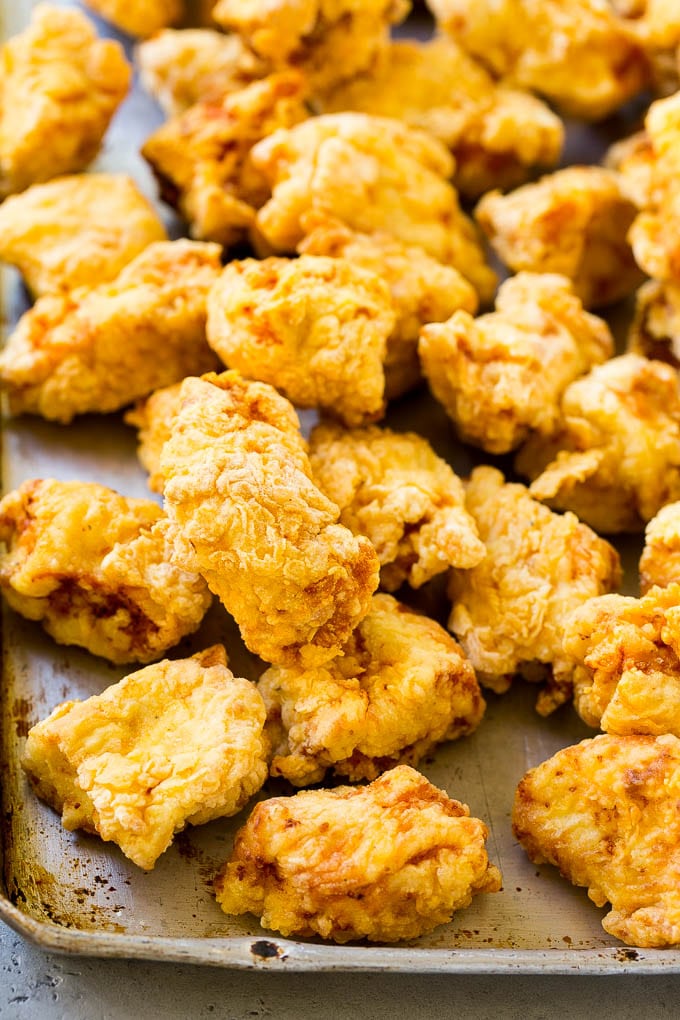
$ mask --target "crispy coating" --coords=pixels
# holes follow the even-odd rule
[[[441,28],[465,49],[485,64],[493,74],[520,88],[532,89],[546,97],[564,114],[589,120],[598,120],[612,113],[648,83],[649,70],[643,49],[625,23],[615,15],[609,4],[599,0],[449,0],[427,0]]]
[[[562,419],[556,432],[550,437],[533,436],[519,453],[516,463],[518,470],[533,480],[530,490],[533,496],[558,509],[570,509],[597,530],[607,533],[638,531],[667,503],[680,499],[680,394],[677,374],[670,366],[629,353],[595,367],[588,375],[570,385],[562,396]]]
[[[254,146],[250,158],[271,187],[272,197],[258,212],[255,225],[268,244],[279,252],[292,252],[305,236],[304,219],[309,213],[336,218],[355,231],[365,233],[388,232],[409,246],[419,246],[440,262],[456,267],[475,287],[483,300],[490,298],[495,286],[495,274],[487,265],[473,224],[460,210],[456,190],[446,181],[453,173],[454,163],[447,149],[433,137],[405,126],[400,121],[357,113],[342,113],[317,116],[288,130],[279,130]]]
[[[671,733],[680,737],[680,583],[673,583],[664,588],[652,588],[640,599],[618,595],[608,595],[590,600],[574,612],[564,631],[564,651],[574,662],[574,706],[585,722],[606,732],[622,735],[637,733],[656,735]]]
[[[645,543],[640,562],[640,588],[644,596],[655,584],[663,588],[680,581],[680,502],[666,504],[652,519],[645,528]]]
[[[234,676],[227,667],[224,648],[216,645],[188,659],[158,662],[132,674],[85,701],[66,701],[30,730],[22,762],[39,796],[61,812],[65,829],[84,829],[116,844],[139,867],[150,870],[176,834],[188,824],[200,824],[237,813],[267,778],[267,746],[263,731],[265,713],[261,698],[252,682]]]
[[[227,247],[243,239],[254,220],[256,208],[267,200],[269,191],[262,175],[253,168],[250,153],[254,144],[277,129],[296,124],[308,116],[303,100],[305,85],[298,72],[290,71],[272,75],[214,101],[200,102],[164,124],[145,141],[142,152],[159,181],[163,198],[188,221],[192,238],[217,241]]]
[[[523,672],[531,680],[541,664],[548,668],[548,684],[538,697],[537,710],[546,716],[571,696],[573,665],[562,649],[564,627],[572,611],[589,599],[615,589],[622,579],[617,551],[571,514],[557,515],[533,499],[524,485],[504,483],[502,473],[488,466],[474,469],[467,490],[467,507],[475,520],[488,553],[482,562],[468,571],[452,571],[449,590],[453,603],[449,626],[459,640],[483,684],[501,694],[509,688],[514,673]]]
[[[10,39],[0,50],[0,197],[23,190],[32,184],[49,180],[57,175],[79,171],[88,165],[97,153],[111,118],[128,90],[131,72],[118,42],[98,39],[91,23],[80,12],[40,3],[34,10],[31,24],[24,32]]]
[[[398,397],[417,385],[421,378],[417,347],[419,330],[424,323],[444,321],[458,308],[474,313],[477,309],[477,295],[471,284],[454,268],[440,263],[420,248],[407,245],[387,232],[368,234],[355,232],[336,219],[311,214],[302,220],[306,235],[298,246],[298,251],[305,254],[342,258],[381,277],[389,286],[397,321],[387,340],[387,349],[384,363],[385,379],[385,395],[388,400]]]
[[[216,900],[227,914],[256,913],[263,927],[296,936],[318,935],[342,943],[352,940],[389,941],[415,937],[451,920],[453,912],[468,905],[477,892],[497,892],[502,884],[499,870],[489,863],[485,847],[487,828],[479,819],[469,817],[469,809],[429,783],[424,777],[406,765],[394,768],[366,787],[340,787],[332,790],[304,791],[292,797],[271,799],[258,804],[236,838],[232,854],[215,879]]]
[[[560,399],[568,384],[613,354],[613,339],[605,322],[586,312],[567,278],[551,274],[522,273],[506,281],[499,290],[495,312],[475,319],[465,311],[456,312],[446,323],[427,325],[422,329],[419,350],[423,368],[434,396],[442,403],[463,439],[497,455],[515,449],[530,433],[551,434],[560,416]]]
[[[212,600],[206,586],[197,573],[176,568],[172,563],[172,534],[161,508],[149,500],[126,498],[105,487],[91,483],[31,479],[0,501],[0,538],[6,549],[0,560],[0,587],[10,607],[29,619],[38,620],[58,643],[78,645],[115,663],[150,662],[197,629]]]
[[[8,394],[12,413],[35,413],[67,424],[77,413],[114,411],[155,389],[180,380],[188,374],[207,371],[217,362],[205,339],[207,293],[220,272],[220,247],[183,240],[152,244],[123,269],[114,281],[92,289],[42,297],[20,320],[0,357],[0,379]]]
[[[628,338],[628,350],[646,357],[668,363],[676,369],[680,368],[680,285],[650,280],[639,289],[636,295],[636,307]]]
[[[134,36],[148,37],[169,25],[177,23],[184,13],[184,0],[83,0],[86,6],[122,31]]]
[[[514,271],[560,273],[572,280],[575,292],[587,307],[599,307],[617,301],[632,291],[643,279],[627,240],[628,230],[637,212],[636,206],[627,195],[619,177],[614,171],[594,166],[572,166],[546,176],[507,195],[494,192],[484,195],[474,214],[498,255]]]
[[[518,786],[513,815],[513,831],[534,863],[551,862],[575,885],[587,887],[589,898],[600,908],[609,901],[612,908],[602,921],[605,931],[629,944],[647,948],[680,944],[680,741],[671,734],[656,737],[601,735],[562,750],[527,774]]]
[[[474,566],[483,559],[486,550],[478,537],[476,525],[465,508],[465,495],[462,483],[447,463],[436,455],[427,440],[413,433],[399,433],[373,426],[349,431],[332,424],[321,424],[314,429],[310,438],[310,461],[314,480],[328,497],[340,507],[340,521],[355,534],[365,535],[375,547],[381,566],[381,586],[389,591],[396,591],[405,581],[416,589],[451,566],[463,568]]]
[[[284,777],[298,787],[321,781],[328,769],[353,780],[372,779],[399,762],[415,765],[441,741],[457,739],[476,730],[486,708],[474,672],[459,646],[437,622],[412,611],[388,595],[374,595],[369,612],[350,637],[339,656],[323,666],[307,669],[272,667],[261,676],[258,686],[267,710],[267,732],[273,748],[271,775]]]
[[[176,551],[177,561],[188,569],[198,569],[235,619],[246,646],[271,664],[313,666],[333,659],[370,607],[370,598],[378,583],[379,563],[369,540],[355,537],[338,522],[339,510],[314,484],[305,445],[293,407],[268,384],[244,381],[236,371],[196,379],[186,379],[181,390],[182,406],[161,455],[165,501],[169,516],[178,524],[185,542]]]
[[[208,302],[207,340],[226,365],[236,369],[247,377],[269,383],[299,407],[316,407],[332,414],[351,427],[382,417],[384,408],[386,342],[396,323],[388,286],[375,274],[354,266],[348,259],[303,255],[294,260],[272,257],[259,261],[252,259],[229,262],[211,291]]]
[[[676,0],[612,0],[619,16],[629,19],[629,26],[646,46],[669,49],[680,45],[680,10]]]
[[[36,296],[83,287],[92,287],[113,280],[128,263],[151,243],[166,240],[166,231],[151,204],[143,197],[129,176],[108,174],[79,174],[59,178],[44,184],[34,185],[21,194],[8,198],[0,207],[0,260],[17,266],[31,292]]]
[[[218,103],[227,93],[238,90],[267,74],[267,66],[252,53],[238,35],[229,35],[210,29],[165,29],[139,45],[135,53],[143,84],[169,116],[177,116],[198,102]]]
[[[564,138],[563,123],[543,102],[527,93],[497,85],[485,69],[448,37],[438,36],[425,43],[408,40],[393,41],[384,60],[375,69],[336,88],[323,98],[322,109],[329,113],[350,110],[403,120],[409,126],[428,131],[450,149],[456,161],[454,183],[465,196],[476,198],[494,187],[505,189],[525,182],[534,167],[551,167],[558,162]]]
[[[618,173],[621,187],[638,208],[644,208],[649,204],[652,191],[652,179],[654,163],[654,153],[651,141],[646,131],[641,130],[611,145],[605,155],[604,166]]]
[[[147,398],[139,402],[124,415],[125,422],[138,429],[138,457],[142,467],[149,473],[148,484],[152,492],[163,493],[163,476],[160,466],[162,448],[171,435],[172,425],[181,407],[181,391],[182,381],[155,391]]]
[[[410,0],[218,0],[213,13],[215,20],[224,27],[237,31],[254,51],[277,67],[294,66],[302,70],[316,91],[326,89],[372,66],[384,54],[389,38],[389,26],[403,20],[411,6]]]

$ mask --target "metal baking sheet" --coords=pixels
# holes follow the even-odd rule
[[[0,917],[23,935],[46,948],[81,954],[189,962],[236,968],[263,968],[279,971],[328,970],[561,973],[651,973],[680,970],[680,951],[630,949],[608,936],[599,923],[604,912],[591,905],[584,890],[571,887],[551,867],[534,867],[511,837],[510,816],[514,788],[525,771],[561,748],[591,734],[568,705],[545,721],[533,711],[536,689],[520,681],[502,698],[489,694],[487,716],[474,736],[442,747],[421,766],[426,775],[490,824],[489,854],[504,872],[503,892],[479,897],[449,924],[422,938],[395,946],[364,944],[340,947],[313,940],[288,941],[263,930],[254,918],[226,918],[211,893],[212,876],[229,853],[234,833],[247,814],[184,831],[148,874],[138,869],[111,844],[62,829],[57,815],[33,795],[18,764],[28,729],[65,698],[86,698],[128,673],[78,650],[55,645],[38,626],[3,608],[2,755],[0,759],[2,790]],[[4,420],[2,436],[3,492],[31,476],[98,481],[131,496],[148,496],[145,477],[135,459],[135,433],[114,416],[82,418],[68,428],[28,418]],[[162,118],[156,106],[137,86],[113,123],[97,169],[131,171],[151,197],[155,193],[150,174],[136,151],[143,139]],[[470,453],[454,443],[446,417],[424,393],[418,393],[391,412],[390,425],[419,429],[461,472],[470,469]],[[241,645],[236,628],[219,605],[212,610],[199,633],[169,653],[179,658],[220,639],[227,645],[233,670],[255,680],[262,666]],[[594,161],[622,125],[613,121],[604,131],[570,130],[567,161]],[[27,305],[18,274],[6,270],[3,276],[4,322],[10,326]],[[33,3],[4,0],[4,33],[17,32],[28,19]],[[442,617],[441,585],[417,596],[421,606]],[[638,542],[623,548],[630,590],[635,590]],[[285,786],[271,782],[261,795],[281,794]],[[103,34],[114,34],[100,23]]]

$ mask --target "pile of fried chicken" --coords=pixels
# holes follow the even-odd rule
[[[410,0],[219,0],[199,4],[199,27],[180,27],[190,12],[182,0],[86,0],[91,10],[138,40],[134,56],[144,84],[168,116],[141,148],[164,201],[184,220],[188,237],[170,241],[156,209],[124,174],[85,173],[130,85],[131,69],[118,42],[102,40],[84,13],[44,3],[0,52],[0,259],[18,268],[35,302],[14,327],[0,356],[0,380],[10,415],[38,415],[58,430],[82,414],[126,412],[153,497],[135,500],[87,480],[28,479],[0,501],[0,588],[11,609],[41,624],[56,641],[138,669],[98,695],[60,704],[28,733],[22,763],[38,795],[61,813],[64,827],[94,832],[149,870],[183,827],[235,815],[259,795],[214,883],[217,901],[227,914],[254,913],[266,929],[338,941],[412,939],[448,921],[478,893],[501,890],[501,874],[486,852],[487,825],[416,770],[437,745],[469,736],[484,720],[483,687],[501,696],[519,676],[537,682],[541,716],[568,704],[599,733],[531,769],[518,785],[513,831],[533,862],[550,862],[602,907],[606,932],[636,947],[680,945],[680,4],[668,0],[428,0],[436,28],[427,42],[390,38],[409,12]],[[480,451],[470,476],[462,479],[422,435],[383,424],[390,403],[427,385],[461,443]],[[643,97],[652,98],[642,130],[610,147],[603,166],[562,166],[565,116],[595,123]],[[183,659],[163,657],[198,628],[215,596],[235,621],[246,647],[265,663],[259,677],[235,677],[220,644]],[[623,596],[620,557],[606,536],[645,532],[640,597]],[[409,593],[440,579],[451,601],[447,628],[408,605]],[[638,292],[626,353],[616,355],[611,329],[597,312]],[[300,791],[261,800],[269,776]],[[485,239],[512,274],[498,287]],[[315,410],[318,424],[303,436],[299,409]],[[510,480],[482,455],[505,455]]]

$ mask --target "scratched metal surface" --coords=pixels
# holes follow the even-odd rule
[[[533,712],[534,690],[521,682],[503,699],[490,695],[486,719],[472,738],[442,747],[422,768],[429,778],[469,806],[490,825],[489,853],[505,875],[502,893],[478,898],[449,925],[415,941],[394,947],[364,945],[341,947],[271,937],[253,918],[227,919],[212,898],[211,881],[245,815],[183,832],[150,873],[139,870],[114,847],[87,835],[64,832],[56,814],[33,796],[18,764],[27,730],[64,698],[86,698],[118,680],[125,673],[81,651],[55,645],[37,625],[3,609],[2,759],[2,812],[0,918],[43,947],[82,954],[192,962],[225,967],[284,970],[337,970],[560,973],[670,972],[680,970],[680,952],[630,950],[606,935],[600,925],[602,912],[549,868],[535,868],[513,840],[509,824],[514,787],[525,771],[561,748],[590,734],[568,706],[546,721]],[[29,419],[4,420],[2,436],[3,488],[5,492],[31,476],[98,481],[131,496],[147,496],[145,477],[135,459],[135,434],[115,415],[104,418],[88,417],[66,427]],[[152,180],[136,149],[162,117],[152,101],[136,86],[112,126],[96,168],[132,172],[149,196],[156,197]],[[401,403],[389,418],[397,428],[416,427],[462,472],[470,468],[471,454],[455,444],[443,413],[422,393]],[[178,658],[218,640],[226,642],[234,671],[255,680],[261,666],[241,645],[236,628],[221,608],[214,608],[199,633],[170,653]],[[604,132],[578,128],[570,131],[566,161],[593,161],[621,126],[614,122]],[[4,323],[10,326],[27,305],[18,276],[9,270],[3,275]],[[4,0],[4,32],[19,30],[28,18],[32,3]],[[630,591],[635,589],[638,543],[623,548]],[[436,587],[419,598],[420,604],[441,617],[444,609]],[[271,783],[262,795],[281,792],[283,787]]]

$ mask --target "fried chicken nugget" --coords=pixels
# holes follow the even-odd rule
[[[126,423],[138,429],[138,457],[142,467],[149,473],[148,484],[151,491],[162,494],[164,485],[160,462],[162,449],[165,443],[170,437],[173,423],[178,414],[182,404],[181,393],[182,381],[157,390],[144,400],[138,401],[136,405],[125,414],[124,419]]]
[[[261,174],[255,171],[249,156],[254,144],[277,129],[295,124],[309,116],[303,101],[305,84],[296,71],[272,75],[225,96],[218,101],[200,102],[164,124],[146,140],[141,151],[159,181],[162,197],[188,221],[192,238],[211,240],[227,246],[242,240],[254,220],[256,208],[267,200],[269,190]]]
[[[449,38],[440,35],[425,43],[402,39],[391,43],[385,59],[374,70],[341,85],[322,98],[321,108],[328,113],[350,110],[403,120],[409,126],[428,131],[451,150],[456,162],[454,183],[465,196],[477,198],[494,187],[505,189],[525,182],[534,167],[552,167],[558,162],[564,139],[563,123],[543,102],[527,93],[497,85],[485,69]]]
[[[643,279],[627,239],[628,230],[638,210],[628,195],[615,171],[595,166],[572,166],[543,177],[540,181],[526,185],[507,195],[496,192],[487,193],[477,207],[474,215],[500,258],[515,272],[521,271],[559,273],[572,280],[575,292],[587,307],[599,307],[617,301],[632,291]]]
[[[421,332],[419,351],[423,369],[435,398],[442,403],[463,439],[497,455],[515,449],[532,431],[550,435],[560,418],[560,399],[568,384],[613,354],[613,339],[605,322],[585,312],[568,279],[557,275],[522,273],[504,282],[498,293],[495,312],[475,319],[465,311],[457,311],[446,323],[426,325]]]
[[[656,585],[664,588],[676,582],[680,582],[680,502],[666,504],[648,523],[645,532],[645,543],[640,562],[640,588],[643,595]]]
[[[185,541],[175,549],[176,560],[187,569],[198,569],[235,619],[247,648],[272,664],[318,666],[336,656],[352,631],[369,610],[371,596],[378,584],[379,562],[370,541],[355,537],[338,522],[340,510],[314,484],[304,442],[293,407],[268,384],[246,381],[233,371],[184,381],[181,392],[182,406],[160,456],[167,513],[177,524]]]
[[[177,23],[184,13],[184,0],[83,0],[86,6],[122,31],[134,36],[148,37],[169,25]]]
[[[227,667],[225,649],[216,645],[188,659],[158,662],[132,674],[85,701],[66,701],[29,731],[22,763],[39,796],[61,813],[65,829],[84,829],[118,845],[137,866],[150,870],[178,832],[188,824],[196,825],[236,814],[261,787],[267,775],[267,746],[263,731],[265,713],[261,698],[252,682],[234,676]]]
[[[340,655],[323,666],[307,669],[270,667],[257,683],[267,709],[267,732],[273,748],[271,775],[282,776],[298,787],[321,781],[328,768],[353,780],[372,779],[401,761],[414,765],[439,743],[472,733],[480,723],[485,707],[475,675],[458,644],[434,621],[412,611],[388,595],[374,595],[369,612],[344,645]]]
[[[395,941],[419,936],[450,920],[455,911],[468,906],[476,893],[498,891],[502,884],[499,870],[489,863],[485,847],[488,830],[480,820],[469,817],[469,809],[429,783],[425,777],[406,765],[396,767],[365,787],[340,787],[332,790],[304,791],[292,797],[269,799],[257,805],[236,838],[234,850],[214,881],[217,901],[227,914],[255,913],[263,927],[299,937],[318,935],[341,943],[364,938],[373,941]]]
[[[532,436],[516,458],[517,469],[533,480],[530,490],[533,496],[558,509],[570,509],[595,529],[607,533],[638,531],[667,503],[680,499],[680,393],[677,374],[670,366],[631,354],[612,359],[570,385],[562,396],[562,421],[551,437]]]
[[[570,513],[558,515],[536,501],[522,484],[504,484],[503,474],[489,466],[474,469],[467,488],[467,508],[475,520],[488,554],[477,566],[465,571],[452,571],[449,592],[454,606],[448,623],[477,672],[480,682],[500,694],[509,688],[513,674],[524,672],[529,680],[548,670],[548,681],[537,701],[537,711],[545,716],[571,697],[573,664],[562,648],[564,629],[571,612],[587,600],[616,588],[622,578],[616,550]]]
[[[407,245],[420,247],[440,262],[456,267],[475,287],[483,301],[491,297],[497,279],[485,260],[474,225],[460,210],[456,191],[448,182],[455,165],[446,147],[425,132],[414,130],[395,120],[358,113],[342,113],[317,116],[288,130],[280,129],[254,146],[250,158],[272,189],[272,198],[257,212],[256,227],[269,245],[278,252],[293,252],[305,236],[304,217],[311,213],[340,220],[354,231],[364,233],[388,232]]]
[[[26,618],[39,621],[58,643],[78,645],[115,663],[150,662],[197,628],[212,601],[206,585],[197,573],[177,568],[171,561],[173,538],[164,514],[157,504],[148,500],[125,498],[112,490],[93,483],[30,480],[5,496],[0,505],[0,538],[6,549],[0,560],[0,587],[9,605]]]
[[[587,887],[589,897],[599,908],[610,902],[612,909],[601,922],[605,931],[629,944],[647,948],[680,944],[680,899],[678,876],[680,869],[680,741],[671,734],[655,737],[601,735],[562,750],[527,774],[518,786],[513,813],[513,831],[534,863],[553,863],[572,884]]]
[[[89,290],[81,289],[68,294],[44,296],[20,320],[0,357],[0,381],[7,391],[12,414],[37,413],[48,419],[67,423],[80,413],[114,411],[160,387],[184,378],[187,374],[206,371],[216,366],[217,360],[205,340],[206,296],[221,270],[219,245],[180,241],[153,243],[127,265],[113,282]]]
[[[33,185],[21,194],[8,198],[0,207],[0,260],[14,265],[20,270],[29,289],[36,296],[87,286],[92,287],[113,280],[128,263],[151,243],[168,239],[164,227],[152,206],[140,192],[130,177],[116,174],[79,174],[59,178],[44,184]]]
[[[389,26],[404,20],[411,6],[410,0],[244,0],[218,0],[213,12],[214,19],[224,27],[238,32],[250,48],[277,67],[294,66],[303,71],[315,90],[323,90],[372,66],[383,54],[389,39]]]
[[[628,351],[648,358],[664,362],[680,369],[680,285],[650,280],[639,289],[636,295],[636,307],[628,338]]]
[[[607,732],[622,735],[637,733],[656,735],[671,733],[680,737],[680,583],[673,583],[665,588],[652,588],[640,599],[615,595],[591,599],[574,612],[564,631],[564,651],[574,662],[574,706],[584,722]]]
[[[517,87],[535,90],[553,103],[563,114],[588,120],[598,120],[612,113],[643,88],[649,80],[649,67],[642,47],[624,21],[618,18],[608,3],[600,0],[426,0],[441,28],[472,55],[484,63],[494,75]]]
[[[98,39],[93,26],[80,12],[40,3],[34,10],[30,26],[23,32],[7,41],[0,51],[0,198],[61,174],[79,171],[88,165],[97,153],[112,116],[128,90],[131,72],[118,42]]]
[[[349,425],[359,425],[383,416],[385,409],[385,374],[383,368],[388,337],[394,328],[395,318],[389,289],[379,276],[353,265],[349,260],[302,254],[298,259],[268,258],[229,262],[212,289],[208,302],[208,343],[228,367],[237,369],[249,378],[269,383],[299,407],[319,407]]]
[[[486,548],[479,539],[474,521],[465,508],[465,495],[462,483],[447,463],[436,455],[427,440],[413,433],[399,433],[373,426],[349,431],[332,424],[321,424],[314,429],[310,438],[310,462],[314,479],[321,489],[340,509],[340,521],[355,534],[365,535],[375,547],[381,566],[381,586],[389,591],[396,591],[404,581],[416,589],[451,566],[464,568],[474,566],[484,558]]]
[[[267,65],[248,49],[239,36],[229,35],[209,29],[165,29],[139,45],[135,53],[143,85],[156,99],[165,112],[174,118],[198,102],[218,102],[228,93],[239,90],[267,74]]]

